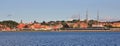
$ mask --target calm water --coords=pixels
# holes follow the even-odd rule
[[[0,32],[0,46],[120,46],[120,32]]]

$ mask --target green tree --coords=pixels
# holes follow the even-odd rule
[[[0,22],[0,24],[5,25],[8,27],[13,28],[14,28],[19,24],[17,22],[10,20],[6,20],[8,21],[4,21]]]
[[[46,25],[46,22],[44,21],[40,24],[45,25]]]
[[[94,20],[89,20],[88,25],[90,27],[92,27],[92,24],[96,23],[98,21]]]
[[[69,28],[68,24],[64,22],[62,23],[63,27],[64,28]]]
[[[74,22],[79,22],[81,20],[74,20],[71,22],[76,23]]]

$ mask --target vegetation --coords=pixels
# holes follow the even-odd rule
[[[68,28],[70,27],[66,24],[68,23],[63,23],[62,22],[63,28]]]
[[[0,22],[0,24],[4,25],[11,28],[17,28],[15,27],[19,24],[17,22],[10,20],[6,20],[8,21],[4,21]]]
[[[44,21],[40,24],[45,25],[46,25],[46,22]]]
[[[89,20],[88,25],[90,27],[92,27],[92,24],[96,23],[98,21],[94,20]]]
[[[64,25],[63,26],[63,28],[73,28],[73,24],[71,25],[66,24],[69,23],[75,23],[81,21],[79,20],[67,21],[63,21],[65,20],[61,21],[54,21],[44,22],[46,21],[41,22],[42,25],[46,25],[50,26],[60,24]],[[17,28],[15,27],[19,24],[16,22],[11,20],[7,20],[5,21],[1,21],[0,24],[11,28]],[[94,24],[98,22],[99,21],[93,20],[89,20],[88,23],[88,27],[92,27],[92,24]],[[109,25],[105,25],[103,26],[111,28],[113,26]],[[35,21],[34,21],[34,23],[40,23]],[[26,29],[28,26],[25,26]],[[80,27],[80,25],[77,26]],[[86,21],[86,20],[85,19],[85,21]]]

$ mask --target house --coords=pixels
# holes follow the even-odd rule
[[[0,31],[11,31],[11,28],[6,26],[7,25],[1,25],[0,23]]]
[[[88,24],[84,21],[78,21],[80,22],[68,23],[67,24],[68,26],[74,28],[87,28],[88,26]]]
[[[20,22],[17,26],[18,29],[22,30],[26,25],[27,24],[21,23]]]
[[[58,25],[54,25],[53,28],[55,30],[62,28],[63,28],[63,25],[61,24],[56,24]]]
[[[104,27],[108,25],[108,26],[115,27],[120,27],[120,22],[100,22],[92,24],[92,27]]]
[[[112,22],[111,26],[112,24],[112,27],[120,27],[120,22]]]
[[[41,24],[37,23],[35,23],[31,25],[30,28],[33,29],[37,29],[41,28]]]
[[[80,28],[87,28],[88,27],[88,23],[87,23],[83,21],[81,21],[80,24]]]
[[[0,24],[0,32],[3,28],[3,25]]]

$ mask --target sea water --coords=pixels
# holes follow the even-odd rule
[[[0,32],[0,46],[120,46],[120,32]]]

